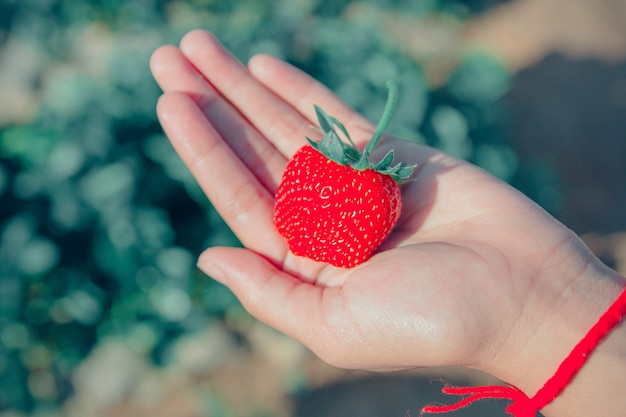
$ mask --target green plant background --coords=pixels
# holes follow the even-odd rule
[[[425,73],[429,58],[413,59],[371,19],[346,18],[348,8],[363,3],[385,10],[401,10],[417,19],[437,13],[458,25],[483,7],[475,2],[472,9],[458,1],[428,1],[230,0],[25,0],[0,2],[0,71],[8,88],[0,92],[0,409],[15,415],[59,415],[63,403],[74,394],[73,372],[96,347],[115,336],[126,341],[133,351],[149,359],[155,367],[167,367],[179,360],[176,347],[185,336],[201,332],[214,323],[226,323],[229,329],[248,318],[232,294],[195,269],[195,259],[204,246],[239,244],[209,204],[163,135],[155,115],[155,104],[160,92],[148,71],[150,53],[162,43],[176,44],[189,29],[204,28],[213,31],[242,61],[261,51],[284,58],[321,80],[365,115],[376,120],[385,102],[384,81],[393,77],[401,84],[401,101],[390,130],[401,137],[431,145],[471,161],[521,188],[553,212],[559,209],[558,182],[550,170],[520,177],[518,159],[506,137],[507,110],[500,100],[509,88],[510,76],[495,57],[478,53],[462,56],[449,67],[444,82],[434,86]]]

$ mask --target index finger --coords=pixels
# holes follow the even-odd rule
[[[157,111],[164,130],[178,153],[190,170],[218,212],[245,246],[257,252],[265,254],[277,262],[285,258],[286,246],[284,241],[275,229],[272,219],[274,202],[274,195],[262,185],[259,180],[234,153],[232,149],[226,144],[214,127],[188,95],[176,92],[164,93],[158,102]]]

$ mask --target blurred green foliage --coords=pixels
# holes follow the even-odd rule
[[[134,348],[162,365],[171,360],[171,345],[179,336],[203,328],[208,317],[221,318],[241,308],[229,292],[195,270],[195,258],[208,245],[238,245],[237,240],[212,209],[162,133],[153,109],[160,92],[149,73],[148,62],[153,49],[164,43],[177,43],[185,32],[196,27],[210,29],[242,60],[262,51],[284,58],[321,80],[366,116],[377,120],[385,101],[384,82],[392,77],[402,85],[401,101],[390,130],[401,137],[435,146],[481,166],[509,182],[517,170],[516,154],[508,146],[504,128],[506,112],[499,100],[508,89],[509,75],[493,57],[474,53],[461,61],[445,86],[430,87],[419,65],[368,19],[346,20],[344,10],[355,2],[326,0],[184,0],[19,0],[0,3],[0,38],[4,77],[14,88],[2,93],[2,114],[8,114],[0,131],[0,408],[32,413],[53,412],[72,392],[71,373],[97,343],[109,335],[120,335],[131,341]],[[384,9],[401,10],[418,18],[434,13],[451,13],[461,20],[470,14],[461,1],[359,1]],[[26,96],[34,103],[20,113],[13,112]]]

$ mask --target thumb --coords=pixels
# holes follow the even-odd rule
[[[303,329],[311,328],[307,323],[313,322],[320,317],[319,302],[323,289],[302,281],[288,274],[277,268],[265,258],[254,252],[246,249],[226,247],[213,247],[204,251],[198,261],[198,267],[205,273],[226,286],[234,293],[248,312],[255,317],[266,324],[306,344],[311,335],[307,335]]]

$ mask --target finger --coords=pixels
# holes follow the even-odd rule
[[[277,97],[248,72],[246,67],[227,51],[212,34],[199,30],[191,32],[185,36],[181,42],[181,50],[188,59],[220,93],[224,97],[243,114],[245,118],[287,158],[291,157],[297,150],[306,143],[304,136],[319,138],[320,134],[313,126],[312,122],[306,118],[283,100]]]
[[[272,221],[274,200],[273,194],[268,191],[224,142],[219,134],[195,104],[185,93],[164,93],[158,103],[157,112],[164,130],[175,148],[217,210],[245,246],[278,260],[283,258],[286,250],[284,241],[277,233]]]
[[[335,117],[343,123],[354,138],[356,142],[365,142],[370,139],[374,126],[366,119],[340,99],[327,87],[307,74],[293,66],[277,58],[267,55],[255,55],[248,64],[249,72],[263,85],[311,120],[316,120],[314,105],[318,105],[327,113]]]
[[[184,92],[192,98],[203,112],[207,118],[237,155],[259,179],[270,192],[275,192],[287,160],[274,148],[272,144],[263,139],[259,132],[226,101],[219,94],[187,59],[178,48],[171,46],[165,46],[156,50],[151,59],[151,69],[156,80],[164,91],[175,91]]]
[[[150,59],[150,69],[156,81],[164,92],[177,91],[186,92],[195,99],[194,95],[198,95],[199,100],[206,96],[211,96],[215,95],[215,91],[204,78],[182,54],[179,48],[171,45],[166,45],[155,50]]]
[[[327,87],[307,74],[287,63],[269,55],[260,55],[253,56],[248,65],[250,73],[275,94],[284,100],[310,119],[315,117],[313,104],[320,106],[329,114],[334,116],[344,123],[356,142],[363,144],[369,140],[375,128],[373,124],[340,99]],[[449,158],[432,148],[407,141],[393,140],[393,146],[396,150],[396,155],[402,158],[408,164],[422,164],[436,159]],[[383,144],[384,138],[380,145],[382,149],[381,154],[387,151],[391,144]]]

